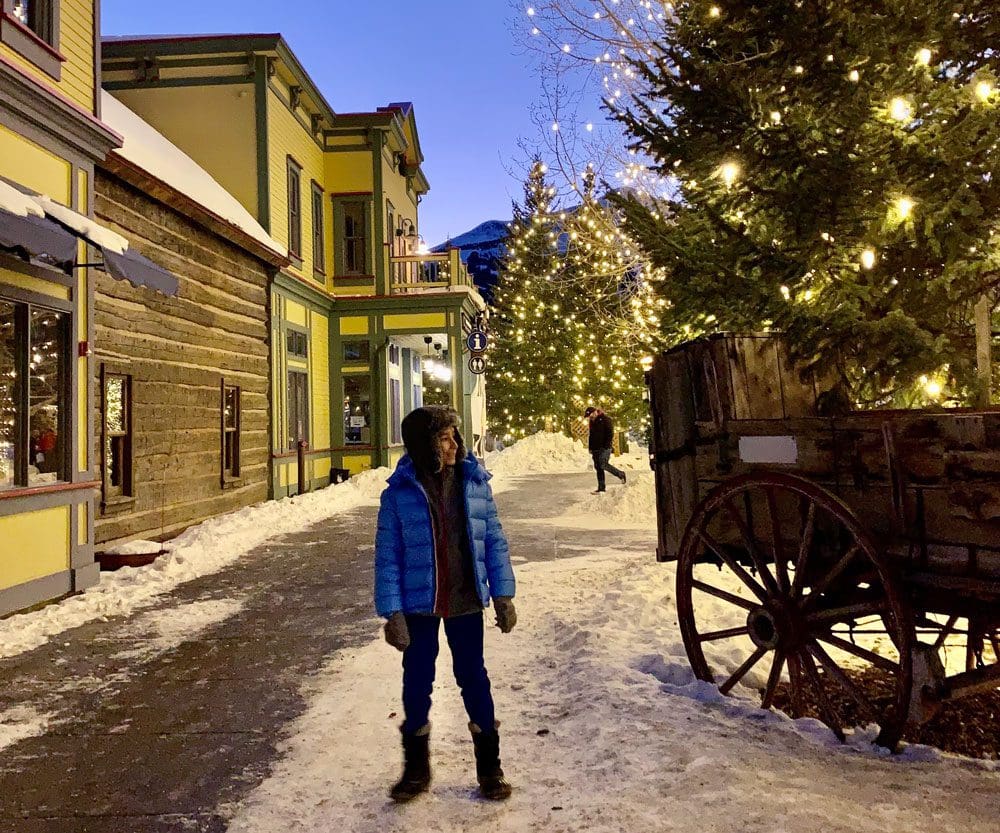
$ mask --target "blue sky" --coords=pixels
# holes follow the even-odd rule
[[[538,95],[539,85],[513,34],[507,0],[350,0],[300,0],[282,3],[259,0],[218,0],[197,4],[149,4],[126,0],[101,0],[103,34],[281,32],[336,112],[368,111],[393,101],[413,101],[431,190],[421,205],[420,232],[431,246],[489,219],[509,219],[511,198],[520,196],[521,184],[507,172],[520,176],[518,138],[536,135],[528,110]]]

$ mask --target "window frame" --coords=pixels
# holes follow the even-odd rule
[[[307,371],[303,369],[289,367],[286,374],[286,451],[296,451],[299,440],[303,440],[308,444],[310,440],[310,424],[309,375]],[[295,386],[302,385],[302,400],[304,407],[304,413],[301,420],[303,427],[302,436],[298,435],[297,426],[299,422],[298,418],[294,420],[296,424],[295,439],[292,439],[293,407],[293,377],[297,377]],[[295,398],[294,414],[298,417],[298,394]]]
[[[374,201],[370,192],[361,194],[342,194],[332,197],[334,224],[334,277],[374,277],[374,262],[372,224]],[[348,240],[357,240],[358,234],[348,238],[346,225],[347,215],[347,207],[356,204],[360,206],[363,225],[362,244],[360,248],[364,261],[360,268],[348,270]]]
[[[311,201],[313,248],[313,277],[325,283],[326,271],[325,256],[326,252],[325,219],[325,192],[317,181],[311,180]]]
[[[220,448],[221,484],[223,488],[241,480],[242,471],[241,464],[242,414],[242,388],[237,385],[228,384],[226,378],[222,377],[220,384],[221,405],[220,410],[220,423],[221,443]],[[227,396],[230,391],[235,391],[235,416],[233,427],[228,426],[226,421],[227,407]],[[230,463],[227,467],[227,457],[230,453]],[[230,452],[230,438],[232,438],[232,448]]]
[[[286,193],[289,255],[296,267],[301,268],[303,262],[302,256],[302,168],[289,154],[286,161]]]
[[[133,503],[135,496],[134,469],[133,451],[134,447],[134,419],[133,377],[103,362],[100,375],[101,385],[101,410],[102,422],[100,455],[101,459],[102,509],[118,504]],[[108,381],[113,378],[123,379],[124,431],[111,434],[108,425]],[[108,459],[109,439],[122,438],[122,461],[121,484],[115,487],[110,480],[111,471]]]
[[[303,361],[308,361],[309,356],[310,342],[308,330],[286,324],[285,329],[285,345],[286,355],[294,360]],[[303,348],[303,352],[298,352],[289,342],[293,340],[297,342],[301,341]]]
[[[14,0],[2,0],[2,12],[0,12],[0,42],[27,60],[55,81],[61,81],[62,64],[67,60],[60,52],[61,18],[61,0],[37,0],[44,8],[46,32],[39,32],[33,27],[22,22],[13,14]]]

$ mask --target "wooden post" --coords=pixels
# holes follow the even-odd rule
[[[975,310],[975,324],[977,375],[980,383],[979,400],[976,404],[980,407],[988,407],[992,400],[992,304],[989,296],[985,293],[976,305]]]
[[[301,438],[297,443],[298,484],[298,494],[305,494],[307,490],[306,463],[306,451],[308,447],[308,442]]]

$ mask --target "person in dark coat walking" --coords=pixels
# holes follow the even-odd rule
[[[408,802],[429,788],[431,777],[429,754],[429,715],[442,620],[452,656],[454,671],[470,721],[480,794],[489,800],[507,799],[512,791],[501,767],[498,730],[490,684],[484,661],[484,610],[492,601],[500,631],[508,634],[517,622],[514,605],[515,581],[507,543],[488,482],[490,475],[464,447],[457,412],[445,407],[421,407],[407,415],[401,426],[406,450],[381,497],[375,553],[375,603],[378,614],[387,619],[384,630],[387,642],[402,652],[404,721],[400,728],[404,753],[404,773],[389,795],[397,802]]]
[[[605,472],[609,472],[620,479],[622,483],[626,483],[626,474],[611,464],[610,459],[612,451],[614,429],[612,420],[599,408],[591,406],[585,410],[584,415],[589,421],[589,432],[588,447],[592,457],[597,475],[598,487],[594,494],[606,492],[606,481]]]

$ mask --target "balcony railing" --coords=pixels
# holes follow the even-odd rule
[[[458,248],[442,253],[396,256],[390,257],[390,290],[392,295],[447,291],[458,287],[473,286]]]

